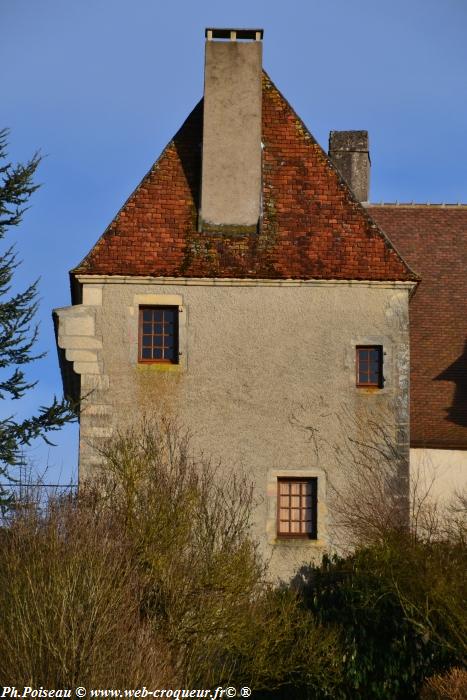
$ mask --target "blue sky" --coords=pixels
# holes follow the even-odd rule
[[[1,125],[11,128],[10,155],[13,160],[26,160],[38,148],[46,156],[37,175],[43,187],[35,194],[21,228],[11,233],[10,242],[16,241],[23,264],[16,278],[21,286],[41,276],[40,348],[48,351],[48,357],[30,368],[30,377],[39,379],[38,390],[19,406],[3,406],[3,415],[14,410],[24,415],[61,391],[50,309],[69,304],[68,270],[80,262],[203,93],[204,27],[264,27],[264,67],[324,148],[331,129],[369,129],[372,165],[371,201],[466,202],[467,196],[467,2],[463,0],[267,0],[224,2],[220,0],[174,0],[170,3],[157,0],[0,0]],[[47,479],[68,481],[77,470],[77,427],[72,425],[56,436],[57,447],[51,450],[38,444],[30,452],[30,458],[40,470],[49,465]]]

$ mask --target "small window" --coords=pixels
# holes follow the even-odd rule
[[[278,487],[277,528],[278,538],[294,538],[317,539],[317,477],[313,478],[278,478]]]
[[[383,358],[382,346],[358,346],[356,350],[357,386],[371,386],[381,388],[383,385],[383,374],[382,372]]]
[[[178,327],[179,309],[175,306],[158,306],[154,307],[140,307],[139,314],[139,362],[158,363],[168,363],[177,364],[179,360],[178,343]]]

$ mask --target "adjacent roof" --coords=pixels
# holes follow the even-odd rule
[[[425,205],[371,205],[368,209],[371,216],[394,242],[414,270],[420,275],[422,280],[410,306],[411,364],[411,445],[417,447],[467,449],[467,206]]]
[[[90,252],[72,273],[119,275],[287,279],[417,280],[416,276],[353,195],[324,152],[265,73],[263,79],[263,217],[258,233],[242,234],[235,232],[209,234],[197,231],[202,133],[202,101],[195,109]]]

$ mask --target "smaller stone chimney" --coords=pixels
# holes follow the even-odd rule
[[[370,170],[369,141],[367,131],[353,131],[331,131],[329,137],[329,156],[347,183],[357,199],[362,202],[367,202],[369,198]]]

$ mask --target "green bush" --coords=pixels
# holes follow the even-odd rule
[[[304,595],[310,609],[322,624],[339,627],[345,652],[342,658],[343,681],[340,689],[333,691],[333,698],[402,699],[416,698],[425,677],[463,663],[467,633],[465,609],[466,589],[465,579],[466,551],[462,542],[454,541],[419,542],[413,539],[406,531],[387,533],[384,542],[358,550],[348,558],[325,559],[321,567],[308,572]]]

